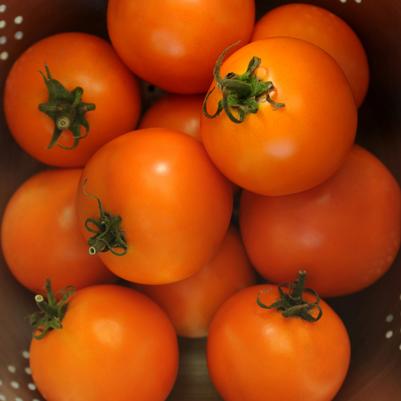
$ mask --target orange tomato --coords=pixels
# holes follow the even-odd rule
[[[175,326],[178,335],[185,337],[200,337],[207,336],[208,328],[213,315],[224,301],[237,291],[255,282],[255,275],[247,257],[239,236],[236,230],[230,228],[217,254],[199,271],[192,276],[185,280],[170,284],[155,286],[141,286],[140,289],[158,303],[166,312]]]
[[[336,175],[318,187],[302,193],[284,197],[264,197],[247,192],[243,192],[240,209],[240,225],[245,247],[251,260],[258,271],[265,277],[275,282],[283,282],[291,278],[300,267],[308,271],[311,286],[324,296],[335,296],[348,294],[362,289],[373,283],[389,269],[400,247],[401,235],[401,197],[399,185],[384,165],[374,156],[362,148],[355,146],[343,166]]]
[[[130,281],[146,284],[163,284],[185,279],[201,268],[217,251],[229,226],[232,208],[232,188],[211,162],[200,143],[187,135],[173,131],[155,128],[131,132],[110,142],[95,154],[85,167],[78,197],[78,207],[80,227],[93,252],[99,252],[100,257],[115,274]],[[104,212],[101,219],[98,200],[101,201]],[[110,224],[104,224],[107,219]]]
[[[167,95],[155,102],[145,113],[140,124],[139,128],[166,128],[186,133],[201,141],[199,130],[200,128],[200,116],[202,108],[203,97],[194,95],[190,96],[176,95]]]
[[[252,39],[253,41],[276,37],[291,37],[301,39],[311,43],[323,49],[335,59],[344,72],[352,89],[356,104],[359,108],[364,99],[368,88],[369,78],[369,68],[366,53],[358,37],[344,21],[326,9],[308,4],[288,4],[276,8],[264,15],[256,24]]]
[[[165,401],[176,379],[178,364],[178,349],[176,335],[170,322],[162,310],[144,295],[130,289],[111,285],[89,287],[79,291],[72,297],[62,323],[62,328],[50,331],[42,340],[33,339],[30,348],[30,363],[34,381],[45,399],[55,401],[74,400],[97,401],[101,400],[124,401],[140,400],[145,401]]]
[[[140,106],[139,88],[136,81],[107,42],[95,36],[81,33],[63,33],[46,38],[34,44],[17,59],[6,80],[4,99],[5,116],[10,130],[18,144],[33,157],[47,164],[64,167],[76,167],[83,166],[96,150],[113,138],[134,128],[139,118]],[[44,78],[53,89],[57,88],[58,100],[49,103],[49,94]],[[53,119],[39,109],[39,105],[47,110],[60,110],[54,113],[59,128],[56,133],[56,125]],[[68,95],[60,89],[55,80],[62,84],[65,90],[69,91]],[[52,78],[49,82],[45,65],[47,65]],[[72,129],[76,137],[81,136],[74,145]],[[70,98],[60,100],[60,93]],[[83,88],[82,98],[77,87]],[[72,149],[65,149],[77,145]]]
[[[179,0],[153,0],[147,1],[109,0],[107,14],[109,35],[117,52],[132,71],[143,79],[170,92],[186,94],[205,92],[209,86],[214,64],[219,53],[227,46],[239,40],[247,44],[252,33],[254,21],[255,7],[253,0],[199,0],[195,1]]]
[[[357,121],[357,111],[349,85],[341,70],[332,58],[319,48],[303,41],[291,38],[274,38],[248,44],[229,57],[222,66],[221,77],[226,77],[204,102],[209,113],[222,110],[215,118],[201,117],[201,136],[207,152],[220,170],[232,181],[247,190],[265,195],[283,195],[307,190],[323,182],[340,168],[352,146],[355,136]],[[222,87],[231,102],[238,105],[222,109]],[[245,73],[251,60],[252,69],[242,77],[237,76]],[[230,120],[227,110],[236,121]]]
[[[55,171],[45,171],[35,175],[22,184],[9,201],[4,214],[1,227],[1,243],[4,256],[12,273],[19,282],[33,292],[42,292],[45,279],[51,279],[56,290],[72,285],[79,288],[89,285],[111,281],[114,277],[111,273],[103,264],[98,257],[91,257],[88,253],[87,246],[81,236],[78,224],[75,204],[76,194],[82,170],[59,170]]]
[[[323,314],[320,320],[312,323],[297,317],[285,317],[275,309],[270,310],[262,309],[256,302],[259,295],[264,304],[268,305],[280,299],[277,286],[261,285],[243,289],[225,302],[215,316],[210,327],[207,346],[207,354],[209,374],[219,393],[225,401],[264,401],[268,400],[281,401],[332,401],[342,384],[348,369],[350,357],[350,342],[345,328],[339,317],[323,300],[319,302]],[[308,295],[305,299],[312,302]]]

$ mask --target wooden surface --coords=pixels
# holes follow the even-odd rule
[[[343,317],[351,335],[352,343],[352,361],[350,373],[337,401],[401,401],[401,323],[401,300],[401,258],[399,257],[390,272],[370,289],[350,297],[329,301]],[[350,0],[345,5],[336,0],[326,1],[309,1],[309,2],[328,6],[351,24],[360,36],[367,49],[372,71],[371,85],[367,101],[361,109],[358,140],[382,159],[400,181],[401,175],[401,135],[401,53],[399,42],[401,31],[401,1],[383,1],[363,0],[362,5]],[[10,40],[2,47],[9,52],[9,60],[0,62],[1,86],[12,62],[22,50],[37,40],[52,33],[69,30],[81,30],[105,35],[104,0],[55,0],[5,1],[7,11],[2,16],[8,21],[4,32]],[[14,400],[17,395],[24,400],[31,400],[34,394],[26,388],[29,378],[23,370],[27,363],[20,355],[29,343],[30,332],[25,317],[33,308],[31,296],[12,279],[0,254],[0,328],[0,379],[3,383],[0,390],[9,400]],[[170,397],[169,401],[215,401],[220,400],[208,378],[204,351],[205,340],[180,340],[181,366],[177,383]],[[8,199],[21,182],[42,167],[23,153],[12,140],[7,130],[2,116],[0,120],[0,216]],[[17,28],[11,23],[16,15],[23,15],[24,21],[21,27],[25,35],[22,41],[11,40]],[[260,1],[259,14],[284,1]],[[9,383],[17,378],[21,387],[16,391],[10,387]],[[393,314],[394,320],[389,324],[384,320],[388,314]],[[11,364],[17,368],[17,373],[10,373],[7,367]],[[385,335],[390,330],[394,331],[391,339],[386,339]],[[266,401],[284,401],[270,399],[266,395]]]

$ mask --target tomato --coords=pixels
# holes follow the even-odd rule
[[[154,103],[147,111],[144,115],[140,124],[139,128],[158,128],[156,127],[166,128],[186,133],[201,141],[199,130],[200,122],[200,114],[202,109],[203,97],[194,95],[193,96],[171,95],[167,95]]]
[[[255,283],[255,275],[247,257],[239,236],[236,230],[230,228],[217,254],[199,271],[192,276],[185,280],[170,284],[155,286],[140,286],[141,290],[151,297],[167,312],[177,331],[178,335],[186,337],[202,337],[207,335],[209,324],[214,314],[223,302],[238,290]]]
[[[155,128],[131,132],[112,141],[96,153],[84,169],[78,200],[80,226],[93,254],[98,252],[100,257],[109,269],[122,278],[143,284],[163,284],[184,279],[195,273],[214,255],[221,243],[229,226],[232,208],[232,188],[210,161],[201,144],[187,135],[173,131]],[[103,209],[103,219],[100,212],[99,201]]]
[[[282,195],[303,191],[318,185],[332,175],[342,164],[354,141],[357,122],[357,112],[349,85],[344,75],[332,58],[319,48],[303,41],[290,38],[275,38],[251,43],[236,52],[223,64],[219,86],[205,100],[206,113],[221,112],[213,118],[201,116],[201,137],[208,153],[216,165],[231,181],[248,190],[265,195]],[[221,87],[231,104],[223,109]]]
[[[327,10],[310,4],[288,4],[276,8],[264,15],[256,24],[252,40],[259,40],[274,37],[291,37],[301,39],[320,47],[334,58],[344,72],[350,84],[358,108],[365,97],[368,88],[369,78],[369,68],[366,53],[358,37],[348,25],[341,19]]]
[[[348,370],[350,355],[350,345],[348,335],[342,322],[336,314],[324,301],[319,301],[322,314],[321,319],[315,322],[306,321],[298,317],[285,317],[275,309],[267,310],[260,307],[256,301],[259,296],[262,304],[269,305],[279,299],[279,293],[276,286],[268,285],[260,285],[243,289],[225,302],[215,316],[210,327],[207,348],[208,367],[210,376],[219,393],[225,401],[285,401],[331,401],[341,386]],[[312,302],[311,296],[305,296],[305,301]]]
[[[248,43],[253,30],[255,7],[253,0],[199,0],[195,1],[179,0],[153,0],[147,1],[109,0],[107,15],[109,36],[117,52],[132,71],[143,79],[170,92],[186,94],[206,92],[209,85],[215,61],[219,53],[227,46],[239,40],[243,43]]]
[[[240,224],[243,240],[249,256],[255,267],[263,276],[275,282],[285,281],[292,277],[299,268],[305,268],[309,273],[310,285],[325,296],[335,296],[348,294],[362,289],[373,283],[389,269],[400,247],[401,231],[401,199],[399,185],[384,165],[374,156],[359,146],[355,146],[340,171],[333,177],[318,187],[306,192],[284,197],[265,197],[246,192],[242,196],[240,210]]]
[[[97,401],[102,400],[125,401],[139,400],[144,401],[164,401],[172,388],[176,377],[178,365],[178,352],[177,339],[172,325],[162,310],[144,295],[130,289],[112,285],[89,287],[79,291],[72,297],[62,321],[62,327],[47,333],[42,340],[33,339],[30,348],[30,362],[33,378],[39,390],[46,400],[63,401]]]
[[[10,130],[18,144],[33,157],[47,164],[65,167],[81,167],[97,149],[113,138],[134,128],[139,118],[140,106],[139,88],[136,81],[129,71],[122,63],[109,44],[96,36],[80,33],[63,33],[46,38],[36,43],[21,55],[12,68],[6,80],[4,99],[5,116]],[[52,94],[50,100],[48,86]],[[54,118],[45,113],[50,113]]]
[[[111,281],[114,277],[111,273],[103,264],[98,257],[91,257],[88,253],[87,246],[81,236],[77,219],[75,203],[76,194],[82,170],[58,170],[56,171],[45,171],[35,175],[22,184],[9,201],[4,214],[1,227],[1,243],[4,256],[12,273],[19,282],[32,291],[41,293],[44,281],[50,277],[57,291],[71,284],[78,288],[93,284]]]

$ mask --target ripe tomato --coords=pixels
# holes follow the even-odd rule
[[[63,33],[46,38],[36,43],[19,58],[11,69],[6,81],[4,100],[5,114],[10,131],[21,147],[32,156],[44,163],[57,166],[72,167],[82,166],[97,149],[113,138],[134,128],[139,117],[140,106],[139,89],[135,80],[107,42],[95,36],[81,33]],[[51,87],[51,100],[47,88]],[[55,120],[49,117],[45,111],[51,114]],[[83,89],[82,95],[78,87]]]
[[[389,269],[400,247],[401,231],[401,198],[399,185],[384,165],[370,153],[356,145],[337,174],[320,186],[304,193],[283,197],[265,197],[246,192],[242,196],[240,210],[240,226],[245,246],[253,264],[263,276],[275,282],[285,281],[292,277],[299,268],[305,268],[309,273],[311,286],[325,296],[334,296],[348,294],[362,289],[373,283]]]
[[[214,63],[219,53],[227,46],[239,40],[243,43],[248,43],[253,30],[255,7],[253,0],[199,0],[195,1],[179,0],[154,0],[148,1],[108,0],[108,30],[113,45],[120,56],[129,67],[143,79],[170,92],[179,93],[202,93],[206,91],[210,83]]]
[[[319,48],[303,41],[291,38],[275,38],[251,43],[234,53],[223,65],[219,85],[204,102],[208,113],[222,112],[214,117],[201,116],[201,136],[207,151],[219,169],[233,182],[250,191],[266,195],[282,195],[303,191],[319,184],[332,175],[342,164],[354,141],[357,122],[357,112],[349,85],[344,75],[332,58]],[[230,105],[223,107],[221,87]],[[215,76],[220,75],[217,67]]]
[[[241,288],[251,285],[255,282],[255,275],[247,257],[239,236],[236,230],[230,228],[217,254],[199,271],[187,279],[176,283],[156,286],[141,286],[141,290],[151,297],[167,312],[177,331],[178,335],[186,337],[200,337],[207,336],[208,328],[213,315],[224,301]]]
[[[46,279],[51,279],[56,290],[72,285],[78,288],[93,284],[111,281],[114,277],[97,256],[93,258],[88,254],[87,246],[81,236],[78,224],[75,204],[76,194],[82,170],[58,170],[41,172],[27,180],[16,192],[9,201],[4,214],[1,229],[1,243],[4,256],[12,273],[19,282],[32,291],[41,292]]]
[[[61,328],[48,332],[41,341],[33,338],[30,349],[30,362],[33,378],[45,400],[94,401],[104,400],[123,401],[164,401],[172,388],[176,378],[178,363],[178,352],[177,339],[172,325],[162,310],[144,295],[130,289],[112,285],[89,287],[79,291],[73,296],[63,319]]]
[[[146,284],[164,284],[184,279],[195,273],[214,255],[223,239],[228,228],[232,209],[232,188],[211,162],[200,143],[187,135],[173,131],[155,128],[132,132],[115,139],[98,151],[85,167],[78,199],[78,207],[80,226],[93,252],[98,252],[105,264],[116,274],[130,281]],[[104,219],[100,218],[99,200],[104,210]],[[109,220],[110,225],[103,222]]]
[[[201,141],[199,130],[201,109],[202,110],[203,97],[194,95],[190,96],[174,95],[168,95],[161,98],[150,107],[144,115],[139,127],[140,128],[166,128],[186,133]]]
[[[211,378],[219,393],[225,401],[279,401],[331,401],[341,386],[348,370],[350,355],[350,342],[345,328],[339,317],[324,301],[320,301],[322,316],[317,322],[310,322],[297,317],[283,317],[279,311],[262,309],[256,302],[257,298],[266,305],[271,304],[279,299],[279,293],[276,286],[268,285],[260,285],[243,289],[225,302],[215,316],[210,327],[207,348],[208,367]],[[304,296],[309,303],[313,297]]]
[[[341,19],[327,10],[310,4],[288,4],[276,8],[267,13],[256,23],[252,41],[276,37],[291,37],[301,39],[320,47],[332,56],[343,70],[351,86],[356,104],[359,108],[366,94],[369,81],[369,68],[366,53],[359,39],[350,27]]]

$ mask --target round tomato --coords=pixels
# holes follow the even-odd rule
[[[401,233],[401,198],[399,185],[384,165],[374,156],[362,148],[355,146],[338,173],[320,186],[306,192],[284,197],[265,197],[246,192],[242,195],[240,210],[240,224],[243,240],[249,256],[258,271],[265,277],[275,282],[288,281],[300,267],[308,270],[311,286],[325,296],[335,296],[348,294],[362,289],[373,283],[389,269],[400,247]]]
[[[36,335],[42,339],[33,339],[30,348],[30,363],[33,378],[40,392],[46,400],[95,401],[103,400],[124,401],[140,400],[145,401],[164,401],[173,387],[176,377],[178,365],[178,352],[177,339],[172,325],[162,310],[144,295],[130,289],[112,285],[87,287],[74,294],[68,305],[66,313],[47,317],[58,329],[48,331],[36,331]],[[43,316],[39,314],[32,322]],[[36,298],[38,303],[45,300]]]
[[[144,115],[139,127],[140,128],[166,128],[186,133],[199,140],[201,140],[199,131],[201,110],[202,110],[203,97],[194,95],[190,96],[176,95],[168,95],[161,98],[150,107]]]
[[[155,286],[140,286],[141,290],[151,297],[167,312],[177,331],[178,335],[185,337],[200,337],[207,336],[208,327],[214,314],[222,303],[239,289],[249,286],[255,282],[255,275],[244,250],[238,233],[234,229],[230,229],[227,234],[217,254],[199,271],[192,276],[185,280],[170,284]]]
[[[116,274],[130,281],[146,284],[163,284],[185,279],[201,268],[217,251],[229,226],[232,208],[232,188],[211,162],[201,144],[188,135],[164,129],[155,128],[131,132],[113,140],[96,153],[85,167],[78,200],[80,226],[92,253],[98,253],[106,265]]]
[[[319,306],[322,313],[320,320],[314,322],[305,320],[299,317],[284,317],[285,312],[291,315],[292,311],[282,312],[275,309],[265,309],[257,304],[257,299],[265,308],[280,299],[278,287],[270,285],[260,285],[246,288],[237,293],[222,305],[211,323],[207,346],[207,354],[209,374],[219,393],[225,401],[282,401],[332,401],[342,384],[348,369],[350,357],[350,345],[348,335],[342,321],[323,300],[308,315],[316,320]],[[314,302],[313,297],[308,295],[300,302]]]
[[[225,61],[220,71],[219,67],[220,59],[216,66],[215,74],[217,81],[212,84],[212,88],[216,87],[204,101],[204,114],[201,118],[201,136],[207,151],[218,168],[233,182],[250,191],[266,195],[282,195],[303,191],[318,185],[332,175],[342,164],[354,141],[357,122],[357,112],[349,85],[341,70],[332,58],[319,48],[306,42],[291,38],[274,38],[248,44],[236,52]]]
[[[113,138],[134,128],[139,117],[140,107],[139,89],[136,81],[107,42],[95,36],[81,33],[63,33],[46,38],[36,43],[20,56],[12,68],[6,80],[4,99],[5,116],[10,130],[15,139],[23,149],[35,158],[47,164],[56,166],[73,167],[82,166],[97,149]]]
[[[27,180],[14,194],[6,207],[1,226],[1,243],[4,256],[12,273],[19,282],[32,291],[41,293],[46,279],[51,279],[56,290],[72,285],[77,288],[93,284],[111,281],[114,277],[111,273],[103,264],[98,257],[91,257],[88,253],[87,246],[81,236],[77,220],[75,198],[82,170],[58,170],[41,172]]]
[[[361,104],[366,94],[369,81],[369,68],[366,54],[360,41],[351,28],[341,19],[327,10],[310,4],[288,4],[275,8],[266,14],[257,22],[253,35],[253,41],[275,37],[291,37],[304,40],[320,47],[334,58],[344,72],[350,84],[357,107]]]
[[[157,0],[143,1],[121,0],[108,0],[108,30],[113,45],[120,56],[129,67],[143,79],[170,92],[179,93],[204,93],[209,86],[215,61],[219,53],[227,46],[239,40],[246,44],[249,40],[253,30],[255,10],[254,0],[199,0],[195,1],[181,0]]]

